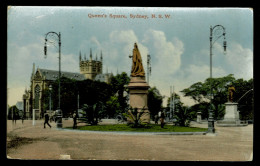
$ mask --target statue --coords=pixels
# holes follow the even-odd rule
[[[145,76],[144,68],[143,68],[141,55],[138,49],[138,47],[136,43],[135,42],[133,52],[133,56],[129,56],[132,57],[132,67],[131,76],[134,77],[138,76],[143,77]]]
[[[233,97],[235,90],[235,88],[231,85],[228,89],[228,101],[233,102]]]
[[[149,86],[145,80],[145,74],[142,62],[142,60],[140,52],[139,52],[137,44],[135,42],[132,56],[129,56],[129,58],[132,58],[132,62],[131,77],[130,81],[127,87],[128,87],[129,91],[129,104],[131,108],[137,109],[137,115],[141,117],[140,118],[139,120],[143,123],[145,123],[149,124],[150,122],[150,112],[148,109],[147,101],[148,97],[148,92]],[[133,119],[129,118],[128,119],[128,123],[134,123]]]

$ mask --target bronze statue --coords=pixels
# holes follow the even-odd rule
[[[134,77],[140,76],[143,77],[145,76],[144,68],[143,68],[141,55],[138,49],[138,47],[136,43],[134,45],[132,60],[132,67],[131,76]]]
[[[228,101],[233,102],[233,97],[235,90],[235,88],[231,85],[228,89]]]

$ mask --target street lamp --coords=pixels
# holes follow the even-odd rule
[[[221,25],[215,25],[212,29],[212,25],[210,28],[210,106],[209,110],[208,127],[208,133],[215,133],[214,123],[212,102],[213,98],[212,85],[212,49],[214,44],[219,38],[224,37],[223,43],[224,53],[225,55],[226,51],[227,43],[225,37],[225,28]]]
[[[45,39],[44,54],[46,59],[47,55],[47,42],[51,43],[52,44],[56,43],[53,41],[49,41],[48,42],[47,37],[50,36],[52,37],[56,35],[58,37],[59,51],[59,67],[58,84],[59,84],[58,91],[58,95],[59,101],[58,101],[57,118],[57,128],[62,128],[62,115],[60,107],[60,86],[61,88],[60,84],[61,68],[61,36],[60,32],[59,34],[55,32],[49,32],[45,35]]]
[[[170,86],[170,117],[173,121],[174,111],[175,104],[174,93],[174,86]]]

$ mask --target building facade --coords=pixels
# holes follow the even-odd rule
[[[31,119],[33,115],[33,111],[35,111],[35,118],[37,119],[41,119],[45,110],[43,110],[43,94],[44,90],[49,90],[50,85],[56,80],[57,80],[59,75],[59,71],[45,69],[39,68],[35,69],[35,64],[33,64],[33,66],[29,89],[25,89],[25,92],[23,96],[23,104],[24,108],[23,108],[26,120],[27,119]],[[88,79],[98,81],[109,83],[113,74],[109,73],[102,74],[102,69],[103,61],[102,63],[103,58],[101,52],[100,60],[97,59],[97,55],[95,60],[92,59],[92,53],[90,50],[90,59],[88,60],[86,59],[86,55],[83,60],[80,53],[79,57],[79,63],[80,73],[66,72],[61,71],[61,77],[64,77],[81,81],[82,80]]]

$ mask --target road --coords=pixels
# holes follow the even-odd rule
[[[170,161],[248,161],[252,160],[253,144],[253,125],[249,125],[245,127],[216,127],[216,135],[155,135],[147,134],[145,135],[105,133],[99,132],[70,131],[57,129],[54,122],[51,123],[52,127],[43,128],[43,120],[37,120],[34,127],[31,120],[25,120],[23,124],[19,121],[12,125],[12,121],[7,121],[7,155],[9,158],[22,159],[69,159],[76,160],[80,159],[87,160],[147,160]],[[72,120],[63,120],[64,127],[68,126],[72,126]],[[192,123],[192,126],[199,127],[203,127],[207,128],[207,124],[202,124]]]

